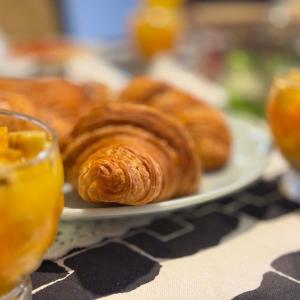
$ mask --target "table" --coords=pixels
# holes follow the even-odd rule
[[[32,275],[34,300],[48,300],[123,299],[165,299],[169,300],[200,299],[232,299],[239,300],[258,299],[271,300],[300,299],[300,229],[299,204],[287,200],[278,192],[278,178],[268,181],[261,180],[240,192],[212,203],[176,212],[162,217],[146,217],[134,219],[81,223],[62,223],[56,243],[39,269]]]

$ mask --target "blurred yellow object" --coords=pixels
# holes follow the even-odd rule
[[[9,145],[11,148],[21,150],[24,154],[26,158],[31,158],[39,154],[42,150],[46,148],[47,140],[47,136],[45,132],[36,130],[31,130],[33,131],[22,131],[12,132],[8,133],[9,139]]]
[[[12,149],[8,149],[0,152],[0,166],[1,164],[6,165],[13,164],[24,161],[24,157],[22,152],[20,150]]]
[[[278,77],[274,80],[269,97],[268,110],[268,117],[275,140],[282,153],[294,169],[300,170],[300,70],[293,69],[286,74]]]
[[[178,8],[182,6],[184,2],[184,0],[146,0],[149,6],[162,6],[172,8]]]
[[[181,12],[183,1],[181,0],[147,0],[138,11],[133,20],[133,34],[135,43],[140,53],[145,57],[151,57],[156,54],[163,52],[172,50],[174,47],[183,27],[183,21],[182,10]]]
[[[62,192],[63,180],[63,168],[56,140],[52,131],[45,125],[36,120],[11,112],[0,111],[0,145],[4,147],[0,151],[0,210],[1,214],[0,231],[0,299],[29,299],[20,294],[20,297],[13,298],[4,295],[12,291],[15,295],[21,280],[38,267],[44,254],[54,239],[56,234],[59,217],[63,207],[63,196]],[[24,127],[19,131],[11,131],[13,120],[23,121]],[[29,124],[39,129],[28,131]]]
[[[8,128],[5,126],[0,126],[0,150],[1,152],[7,150],[8,148]]]

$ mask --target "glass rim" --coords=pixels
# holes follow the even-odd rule
[[[293,67],[295,68],[288,68],[288,69],[277,72],[274,77],[274,83],[277,84],[280,82],[284,82],[283,83],[292,85],[296,86],[300,86],[300,68]],[[292,72],[295,71],[299,72],[299,81],[293,78],[288,78],[287,75],[291,72]]]
[[[13,117],[17,119],[26,121],[38,126],[47,132],[51,137],[50,146],[42,151],[36,156],[32,158],[22,162],[18,162],[15,164],[10,165],[0,166],[0,172],[5,171],[9,171],[19,169],[27,168],[35,165],[45,160],[55,151],[58,144],[58,138],[56,132],[48,125],[44,122],[34,117],[25,114],[3,109],[0,109],[0,116],[8,116]]]

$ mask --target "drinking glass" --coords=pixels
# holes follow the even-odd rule
[[[179,37],[182,33],[184,21],[182,10],[184,0],[145,0],[138,3],[140,4],[137,11],[133,17],[131,27],[131,31],[135,46],[141,55],[145,58],[150,58],[157,54],[171,50],[175,47]]]
[[[0,255],[0,300],[17,299],[31,299],[31,286],[29,276],[39,265],[44,254],[51,244],[55,237],[59,219],[63,204],[62,188],[63,184],[63,170],[55,133],[48,126],[36,119],[17,113],[0,110],[0,129],[8,129],[8,132],[22,133],[26,135],[42,131],[44,136],[44,147],[37,153],[25,160],[7,164],[0,161]],[[26,145],[26,151],[34,153],[33,148],[39,145],[38,141],[33,141]]]
[[[280,185],[282,192],[290,199],[300,202],[300,70],[296,69],[292,69],[285,73],[275,77],[270,91],[268,105],[268,118],[274,138],[275,142],[282,154],[288,162],[290,166],[289,171],[283,175]]]

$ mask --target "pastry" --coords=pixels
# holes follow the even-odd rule
[[[105,85],[98,83],[75,84],[65,80],[56,78],[34,79],[20,79],[0,78],[0,92],[7,91],[19,94],[26,98],[39,113],[38,117],[47,122],[55,129],[59,137],[61,145],[65,143],[67,137],[71,131],[74,125],[80,117],[89,112],[92,108],[105,101],[110,97],[110,91]],[[28,114],[36,116],[35,114],[28,112]]]
[[[176,196],[191,194],[197,190],[201,173],[200,163],[195,151],[195,146],[190,136],[180,123],[156,110],[145,106],[122,103],[108,103],[97,107],[79,121],[73,130],[63,150],[63,155],[66,177],[78,191],[83,199],[89,202],[104,203],[117,203],[129,205],[139,205],[164,200]]]
[[[38,112],[34,105],[33,105],[27,97],[20,94],[15,93],[11,92],[1,92],[0,90],[0,109],[2,109],[14,111],[25,114],[37,117],[38,116]]]
[[[121,102],[139,103],[153,107],[165,112],[177,119],[184,125],[193,138],[196,145],[196,149],[201,161],[204,171],[213,171],[219,169],[225,165],[229,158],[231,149],[231,137],[229,128],[221,112],[218,111],[203,101],[194,97],[167,84],[147,77],[140,77],[132,80],[125,89],[121,92],[119,97]]]
[[[156,81],[151,79],[147,77],[140,76],[132,79],[127,87],[121,91],[120,98],[120,99],[133,103],[142,104],[146,104],[148,100],[149,100],[154,96],[168,89],[168,85],[165,83],[160,81]]]
[[[35,59],[41,63],[46,63],[50,64],[59,63],[63,63],[74,56],[84,51],[84,49],[76,45],[70,43],[69,41],[61,39],[55,39],[42,39],[30,41],[20,41],[15,43],[11,45],[11,51],[12,55],[17,56],[29,56]]]
[[[16,93],[8,92],[0,92],[0,109],[12,111],[36,117],[38,118],[39,116],[38,110],[35,107],[27,98],[27,97]],[[33,129],[31,125],[27,122],[19,119],[11,118],[6,118],[5,115],[1,115],[0,120],[0,124],[6,124],[10,130],[29,129]]]

